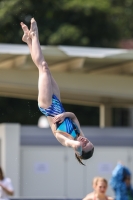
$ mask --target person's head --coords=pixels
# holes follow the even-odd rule
[[[99,177],[94,177],[92,182],[92,186],[95,191],[95,187],[97,183],[97,181]]]
[[[99,195],[102,195],[100,194],[105,195],[106,194],[107,186],[108,188],[108,183],[106,179],[102,177],[95,177],[93,180],[93,188],[95,192]]]
[[[1,167],[0,168],[0,180],[3,180],[4,179],[4,175]]]
[[[92,143],[86,138],[81,136],[80,135],[77,139],[77,141],[79,141],[82,148],[82,154],[80,155],[77,153],[75,153],[75,156],[77,160],[78,160],[80,164],[84,165],[82,162],[82,160],[86,160],[92,157],[94,151],[94,147]]]
[[[129,186],[131,185],[131,176],[128,175],[124,177],[124,181],[128,187]]]
[[[123,181],[127,184],[125,185],[130,186],[131,184],[131,173],[129,169],[127,167],[123,166]]]

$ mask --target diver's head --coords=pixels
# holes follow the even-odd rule
[[[82,136],[79,136],[77,139],[77,141],[79,141],[82,148],[81,156],[78,152],[75,152],[75,155],[78,161],[83,165],[84,165],[82,162],[82,160],[86,160],[92,157],[94,151],[94,147],[92,143],[86,138]]]

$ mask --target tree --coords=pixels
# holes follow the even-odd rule
[[[83,0],[73,0],[69,1],[67,0],[60,0],[56,1],[50,0],[29,0],[25,1],[19,0],[0,0],[0,10],[1,8],[0,17],[1,30],[0,33],[0,42],[7,43],[21,43],[21,39],[22,33],[19,23],[23,20],[28,26],[30,21],[31,17],[35,17],[38,23],[39,28],[40,38],[41,44],[48,45],[63,45],[86,46],[113,47],[117,45],[117,42],[122,35],[120,30],[122,30],[121,26],[128,21],[124,20],[119,24],[116,19],[117,19],[119,14],[121,15],[124,13],[125,9],[123,5],[116,5],[115,1],[101,0]],[[130,29],[126,34],[131,35]]]

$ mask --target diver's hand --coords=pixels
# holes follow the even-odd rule
[[[82,147],[79,141],[74,141],[76,142],[75,146],[74,150],[75,148],[75,153],[79,155],[80,157],[82,154]]]
[[[65,113],[60,113],[62,114],[57,115],[54,117],[53,118],[53,122],[55,123],[59,122],[57,123],[62,123],[64,121],[65,117]]]

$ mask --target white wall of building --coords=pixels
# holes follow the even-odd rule
[[[100,176],[104,177],[110,181],[111,173],[116,164],[119,159],[127,166],[129,166],[132,170],[133,164],[133,149],[129,147],[95,147],[95,152],[93,157],[89,160],[85,162],[86,166],[80,165],[75,158],[72,149],[68,149],[63,147],[33,147],[21,146],[21,171],[20,177],[21,183],[21,191],[20,195],[24,197],[54,197],[83,198],[87,193],[92,191],[92,179],[96,176]],[[113,190],[109,186],[108,190],[108,194],[113,195]]]
[[[120,160],[128,167],[133,171],[133,147],[121,146],[95,146],[94,154],[92,158],[84,162],[86,166],[81,166],[75,158],[73,150],[69,148],[66,148],[60,145],[54,145],[50,146],[46,145],[22,145],[20,142],[21,129],[20,125],[16,124],[0,124],[0,163],[5,173],[5,175],[11,178],[15,191],[15,197],[19,197],[58,198],[62,197],[71,198],[76,198],[81,199],[88,193],[92,191],[92,179],[96,176],[100,176],[105,177],[109,182],[111,175],[112,171],[116,165],[117,161]],[[109,186],[108,191],[108,195],[114,195],[112,190]],[[32,130],[36,128],[33,126]]]

